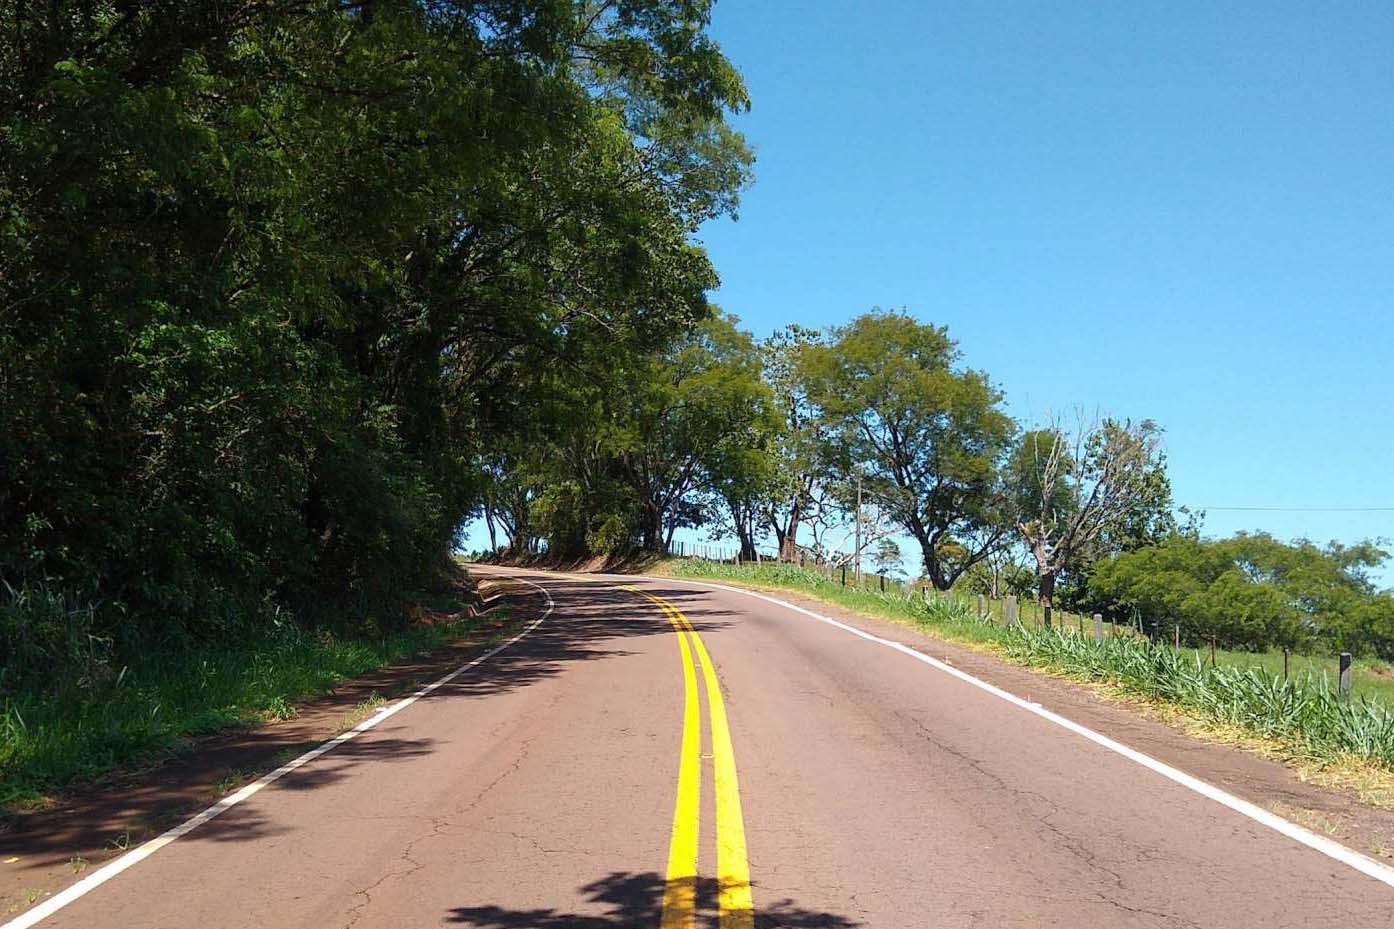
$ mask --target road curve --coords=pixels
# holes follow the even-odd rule
[[[86,894],[39,924],[44,927],[198,929],[221,927],[493,927],[721,927],[991,927],[1213,927],[1217,929],[1394,925],[1394,889],[1083,737],[911,657],[764,600],[683,581],[513,572],[548,589],[555,612],[522,639],[377,726],[306,765]]]

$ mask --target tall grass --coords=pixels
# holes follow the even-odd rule
[[[1289,751],[1320,760],[1352,755],[1394,768],[1394,711],[1386,701],[1359,696],[1348,702],[1338,695],[1325,675],[1306,671],[1286,679],[1261,662],[1209,664],[1204,655],[1131,635],[1110,635],[1098,641],[1071,625],[1045,627],[1028,624],[1003,627],[994,614],[978,617],[976,601],[949,596],[924,598],[846,587],[818,572],[783,564],[735,565],[697,561],[668,562],[666,570],[674,576],[728,580],[799,591],[866,614],[915,623],[949,639],[982,643],[1023,664],[1056,670],[1083,679],[1111,682],[1130,692],[1175,705],[1211,722],[1238,727],[1252,734],[1279,742]]]
[[[1213,722],[1239,727],[1260,736],[1277,739],[1313,758],[1326,759],[1345,754],[1372,759],[1394,768],[1394,714],[1387,705],[1360,697],[1347,702],[1324,679],[1308,674],[1286,680],[1261,668],[1206,663],[1202,656],[1139,638],[1117,637],[1098,640],[1065,629],[1013,627],[1002,638],[1005,653],[1024,663],[1058,669],[1085,678],[1112,682],[1131,692],[1184,706]]]
[[[28,801],[75,781],[90,779],[121,766],[176,752],[193,737],[228,727],[292,715],[294,701],[326,691],[339,681],[443,644],[467,630],[464,623],[419,624],[379,639],[354,641],[325,632],[308,632],[289,622],[272,628],[260,638],[230,647],[204,647],[170,653],[154,653],[118,667],[107,664],[110,654],[98,649],[55,664],[53,676],[43,685],[10,681],[0,690],[0,806]],[[68,641],[61,635],[47,641]]]

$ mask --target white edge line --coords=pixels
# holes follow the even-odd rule
[[[10,921],[0,925],[0,929],[28,929],[185,835],[251,797],[279,779],[358,736],[517,642],[548,618],[556,606],[550,593],[542,586],[522,578],[512,578],[535,588],[546,597],[547,608],[539,617],[514,636],[395,703],[378,711],[360,723],[277,768],[160,835],[125,853],[44,902],[26,911]]]
[[[706,582],[674,578],[644,577],[651,581],[687,583],[747,595],[826,623],[864,639],[905,654],[1116,753],[1168,779],[1389,886],[1394,888],[1394,869],[1330,839],[1310,831],[1261,807],[1034,703],[1026,700],[904,644],[877,636],[847,624],[788,602],[747,589]]]

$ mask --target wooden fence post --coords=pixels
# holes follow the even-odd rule
[[[984,595],[980,593],[976,596],[977,616],[980,621],[984,618]]]
[[[1339,694],[1344,701],[1349,703],[1351,699],[1352,689],[1352,654],[1348,652],[1341,652],[1339,658]]]

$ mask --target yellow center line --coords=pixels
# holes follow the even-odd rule
[[[691,653],[679,630],[679,644],[683,661],[684,693],[684,720],[678,784],[662,909],[661,929],[691,929],[694,923],[698,849],[700,800],[700,713],[695,672]]]
[[[715,784],[719,929],[753,929],[753,907],[747,851],[737,775],[724,701],[714,665],[701,638],[686,616],[673,604],[630,585],[622,588],[639,594],[659,606],[677,631],[684,667],[685,695],[684,732],[678,791],[660,929],[687,929],[693,925],[699,794],[696,755],[700,750],[692,651],[696,653],[702,672],[712,730],[712,752]]]
[[[753,908],[746,843],[735,761],[721,689],[712,663],[701,638],[682,613],[678,613],[692,638],[702,667],[711,722],[715,775],[718,892],[720,929],[753,929]]]

